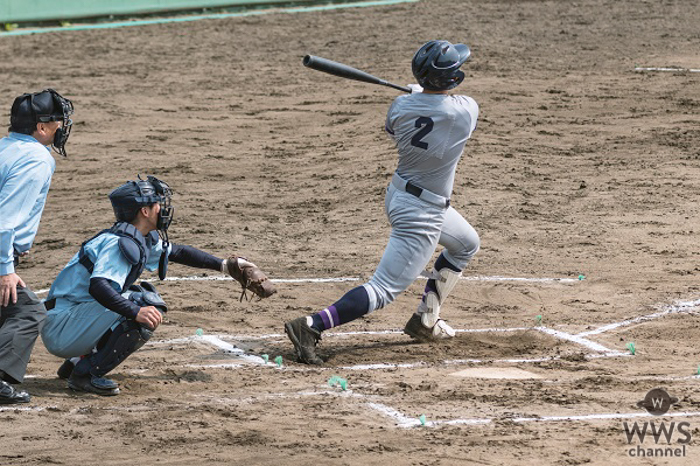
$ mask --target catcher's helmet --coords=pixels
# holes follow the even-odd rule
[[[138,213],[140,208],[150,206],[156,203],[160,204],[161,208],[158,216],[156,228],[163,241],[163,248],[159,262],[158,274],[161,280],[165,279],[167,272],[169,249],[168,228],[173,218],[174,208],[171,204],[172,190],[169,185],[153,176],[148,176],[145,181],[139,177],[138,181],[129,181],[112,191],[109,196],[111,201],[117,222],[132,222]]]
[[[412,72],[418,83],[425,89],[435,91],[440,91],[452,89],[459,85],[464,79],[465,75],[459,69],[469,57],[471,52],[468,46],[464,44],[455,44],[442,40],[433,40],[424,44],[415,54],[412,60]]]
[[[48,89],[35,93],[26,93],[18,97],[14,101],[11,109],[10,130],[26,134],[32,134],[36,129],[37,122],[62,121],[62,126],[56,132],[53,143],[53,147],[55,151],[65,157],[65,145],[71,132],[72,124],[71,116],[74,111],[73,103],[52,89]]]
[[[153,176],[148,176],[145,181],[140,178],[136,181],[129,181],[115,189],[109,195],[117,222],[132,222],[136,216],[140,208],[150,206],[156,203],[160,203],[161,209],[158,219],[157,229],[166,232],[172,220],[174,209],[171,205],[172,189],[164,182]]]

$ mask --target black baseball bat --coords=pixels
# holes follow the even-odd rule
[[[397,85],[347,65],[323,58],[311,55],[306,55],[303,59],[304,66],[320,71],[344,78],[375,84],[386,86],[409,93],[412,92],[410,88]]]

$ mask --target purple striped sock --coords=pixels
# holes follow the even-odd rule
[[[339,325],[340,323],[340,319],[337,311],[335,306],[331,305],[318,313],[323,323],[323,330],[329,329]]]

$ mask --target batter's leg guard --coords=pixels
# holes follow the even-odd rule
[[[69,387],[75,390],[95,393],[101,395],[115,395],[119,393],[118,384],[103,377],[116,367],[128,357],[143,346],[153,335],[153,331],[142,326],[134,320],[125,319],[120,321],[112,331],[103,347],[86,357],[76,364],[68,380]]]
[[[449,294],[454,288],[458,282],[461,274],[448,268],[444,268],[439,271],[433,273],[432,275],[435,280],[436,290],[427,290],[424,300],[421,301],[416,312],[411,318],[404,328],[404,333],[420,341],[433,341],[455,337],[455,331],[444,320],[439,318],[441,306]]]

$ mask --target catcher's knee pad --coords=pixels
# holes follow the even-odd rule
[[[75,367],[74,372],[78,375],[84,375],[89,373],[95,376],[101,377],[105,375],[115,368],[129,356],[142,347],[153,335],[153,331],[140,325],[138,322],[130,319],[124,319],[119,321],[117,325],[107,337],[103,346],[95,352],[81,360]]]
[[[439,320],[441,306],[447,297],[457,284],[461,276],[461,272],[457,272],[447,268],[432,272],[432,278],[434,278],[436,290],[428,290],[423,301],[422,299],[416,312],[421,315],[421,320],[424,326],[429,327],[433,327]],[[452,337],[454,332],[452,330]]]

